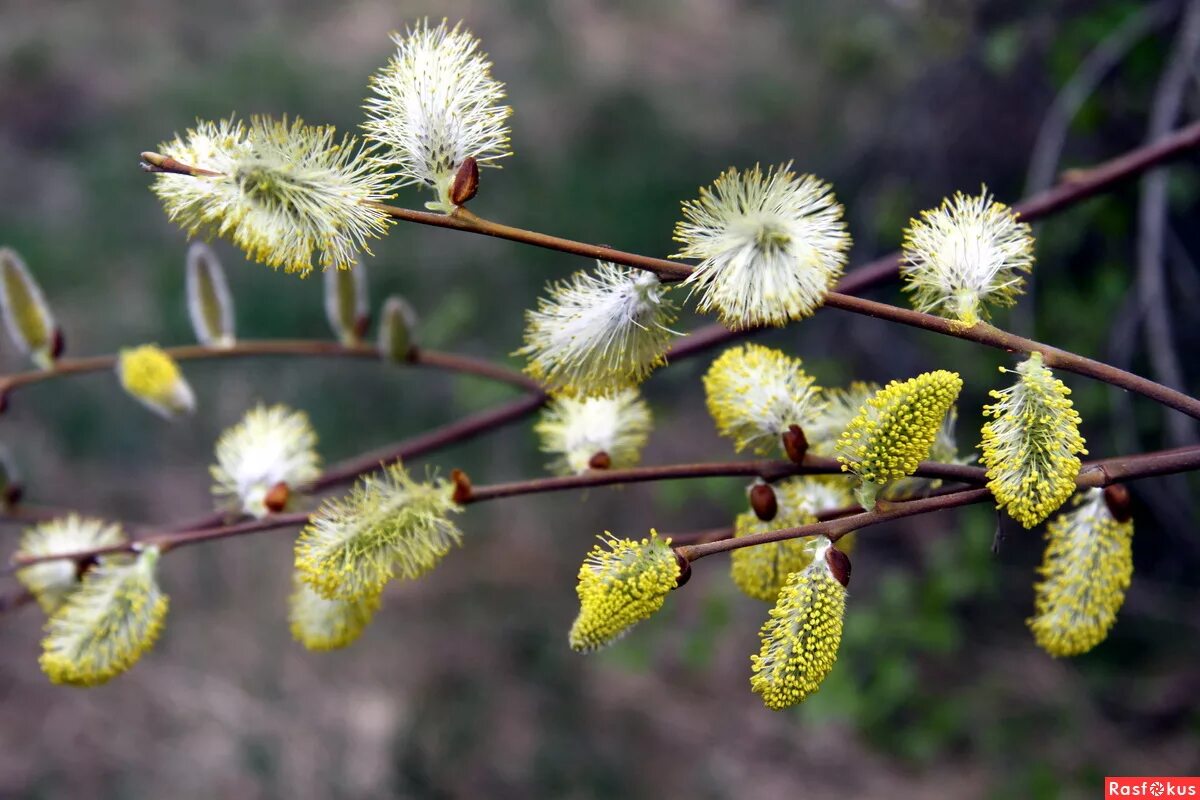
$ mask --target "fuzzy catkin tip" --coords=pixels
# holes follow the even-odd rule
[[[580,602],[580,611],[572,626],[568,637],[571,648],[581,652],[589,652],[610,644],[625,634],[635,624],[650,617],[661,608],[668,593],[676,587],[682,569],[668,540],[660,539],[653,529],[649,537],[639,542],[627,539],[618,539],[607,533],[588,555],[579,571],[577,591]]]
[[[357,640],[373,618],[381,603],[381,591],[352,600],[330,599],[322,596],[296,574],[293,583],[293,591],[289,598],[289,627],[294,639],[308,649],[315,651],[328,651],[343,648]]]

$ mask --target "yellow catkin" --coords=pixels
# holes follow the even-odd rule
[[[297,575],[293,582],[293,591],[289,599],[289,626],[294,639],[311,651],[326,651],[343,648],[357,640],[370,622],[381,604],[381,591],[355,600],[328,599],[320,595]]]
[[[769,531],[806,525],[817,521],[816,513],[850,505],[851,496],[843,476],[808,476],[787,479],[774,484],[778,512],[773,520],[763,521],[750,511],[739,514],[735,522],[735,538]],[[802,570],[812,561],[814,554],[823,541],[823,537],[802,537],[732,550],[730,554],[730,575],[736,586],[750,597],[768,602],[774,601],[791,573]]]
[[[759,454],[765,454],[781,446],[780,435],[794,424],[806,428],[816,420],[825,408],[822,390],[804,370],[800,359],[790,357],[777,350],[753,344],[728,348],[713,363],[704,377],[707,406],[720,434],[733,440],[737,451],[748,449]]]
[[[635,624],[650,617],[661,608],[668,593],[676,586],[681,568],[668,540],[660,539],[653,529],[649,537],[639,542],[627,539],[618,539],[607,533],[588,555],[579,571],[577,591],[580,602],[580,611],[569,632],[569,643],[573,650],[584,652],[593,651],[609,644],[622,636]]]
[[[326,500],[297,539],[294,565],[303,579],[321,595],[329,599],[360,600],[378,593],[391,578],[414,579],[433,569],[454,545],[461,543],[462,532],[448,517],[463,510],[452,498],[452,488],[443,481],[421,483],[412,479],[399,462],[363,479],[345,498]]]
[[[46,625],[40,666],[53,683],[86,686],[99,685],[126,671],[151,649],[160,634],[168,607],[168,599],[158,587],[154,573],[159,553],[151,547],[134,559],[122,558],[104,561],[91,569],[84,577],[80,586],[50,618]]]
[[[913,305],[917,310],[949,318],[967,328],[988,317],[988,304],[1003,307],[1014,305],[1024,286],[1024,274],[1031,272],[1034,260],[1032,230],[1011,208],[993,200],[985,186],[979,196],[968,196],[960,192],[945,200],[939,208],[922,212],[920,220],[913,219],[905,233],[901,271],[905,283],[904,290],[911,293]]]
[[[122,386],[129,394],[152,410],[165,416],[192,411],[194,407],[194,395],[173,358],[161,348],[148,344],[132,348],[122,349],[118,355],[117,373]]]
[[[1131,541],[1134,528],[1132,520],[1119,523],[1108,510],[1101,490],[1091,489],[1082,494],[1077,510],[1060,514],[1048,525],[1046,533],[1047,546],[1039,572],[1043,579],[1035,586],[1035,615],[1027,621],[1039,646],[1055,657],[1073,656],[1087,652],[1105,639],[1123,603],[1133,572]]]
[[[962,387],[962,382],[957,373],[936,370],[902,382],[893,381],[866,402],[839,439],[837,447],[843,470],[853,472],[863,480],[864,490],[860,495],[865,507],[871,507],[877,488],[911,475],[930,453],[946,415],[954,403]]]
[[[1087,453],[1084,440],[1079,432],[1080,418],[1069,398],[1070,390],[1045,367],[1040,353],[1034,353],[1015,369],[1019,380],[1010,388],[989,393],[998,402],[984,407],[984,415],[992,418],[982,429],[982,462],[987,468],[988,485],[998,504],[1027,529],[1037,525],[1062,505],[1072,495],[1081,465],[1078,455]]]
[[[826,542],[809,566],[790,575],[760,632],[761,646],[759,654],[751,656],[751,687],[769,709],[783,710],[799,703],[817,690],[836,662],[842,633],[846,593],[845,587],[833,577],[825,561]]]

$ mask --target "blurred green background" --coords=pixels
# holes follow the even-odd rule
[[[822,691],[794,713],[769,713],[748,690],[748,659],[767,608],[736,593],[721,557],[705,560],[660,616],[605,653],[584,659],[566,648],[578,564],[598,532],[684,531],[726,525],[744,504],[742,481],[718,479],[502,501],[468,510],[465,545],[425,580],[389,588],[384,609],[359,643],[340,654],[308,654],[290,639],[285,620],[292,538],[286,531],[182,551],[162,564],[173,607],[164,639],[131,673],[98,690],[51,687],[36,667],[41,613],[28,607],[0,623],[0,798],[733,797],[1098,797],[1104,774],[1181,775],[1200,771],[1196,483],[1175,477],[1136,484],[1135,584],[1110,639],[1084,658],[1056,662],[1035,647],[1024,626],[1041,536],[1010,524],[998,555],[991,552],[996,517],[986,508],[917,518],[860,537],[841,659]],[[462,18],[482,39],[510,93],[515,156],[485,173],[475,212],[513,224],[652,254],[668,254],[679,205],[728,166],[789,161],[834,182],[855,236],[852,265],[897,247],[907,219],[952,192],[986,185],[1010,202],[1064,169],[1089,165],[1140,144],[1181,28],[1182,3],[1117,0],[884,0],[639,2],[614,0],[320,3],[312,0],[188,3],[5,0],[0,5],[0,242],[21,252],[49,295],[73,355],[101,353],[138,342],[189,343],[183,292],[184,235],[164,219],[136,157],[201,118],[283,112],[355,130],[368,77],[391,53],[386,33],[423,16]],[[55,381],[20,391],[0,421],[0,437],[22,467],[29,499],[138,522],[159,523],[207,511],[212,441],[258,399],[307,409],[330,462],[502,401],[512,392],[483,382],[368,363],[265,360],[185,365],[200,404],[193,420],[168,425],[127,399],[107,373]],[[1146,234],[1137,181],[1040,224],[1034,291],[1001,324],[1157,378],[1143,321],[1170,314],[1174,340],[1157,343],[1180,365],[1184,389],[1197,390],[1197,159],[1187,157],[1170,171],[1162,298],[1139,301],[1137,251]],[[372,302],[402,293],[422,315],[421,344],[507,360],[544,282],[588,265],[565,255],[440,230],[398,225],[367,262]],[[800,355],[825,386],[860,378],[884,381],[941,366],[963,373],[959,444],[970,452],[1005,355],[829,311],[762,339]],[[274,273],[216,242],[235,296],[240,337],[327,337],[319,281]],[[708,357],[660,371],[644,387],[658,417],[646,464],[731,457],[706,416],[699,379]],[[1093,457],[1189,443],[1196,433],[1148,403],[1068,375]],[[544,472],[528,421],[422,461],[487,483]],[[1183,90],[1182,122],[1197,116],[1195,61]],[[7,341],[0,349],[5,372],[25,368]],[[20,529],[5,525],[0,542],[11,553]],[[1080,107],[1064,115],[1064,87],[1072,87]],[[396,202],[417,207],[427,198],[412,191]]]

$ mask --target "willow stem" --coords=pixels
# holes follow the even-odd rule
[[[375,346],[368,344],[346,345],[330,340],[285,339],[239,341],[228,347],[213,347],[202,345],[188,345],[164,348],[164,352],[177,361],[216,360],[269,356],[322,357],[379,360],[383,357]],[[477,376],[508,384],[527,391],[541,392],[540,384],[522,373],[487,360],[463,355],[414,348],[404,363]],[[22,372],[0,377],[0,397],[5,397],[16,388],[66,376],[112,370],[118,362],[118,354],[60,359],[51,369]]]
[[[468,504],[501,498],[554,492],[566,489],[637,482],[704,477],[773,474],[772,470],[788,468],[804,470],[809,462],[802,465],[773,461],[728,462],[713,464],[692,464],[604,471],[563,478],[545,478],[475,487],[463,503]],[[835,539],[858,528],[902,517],[985,500],[992,496],[985,487],[943,491],[924,499],[889,504],[886,508],[834,519],[813,525],[737,538],[737,544],[719,541],[687,547],[712,547],[714,552],[821,533]],[[36,563],[66,559],[80,560],[120,552],[136,552],[152,545],[166,551],[180,546],[307,524],[311,516],[303,513],[273,515],[261,519],[214,528],[160,533],[121,545],[47,556],[27,557],[14,556],[3,575]],[[1200,469],[1200,446],[1098,460],[1084,465],[1076,482],[1080,488],[1101,487],[1120,481]],[[978,469],[924,461],[922,471],[934,474],[945,470]],[[827,469],[829,459],[813,459],[814,469]],[[834,509],[831,514],[844,514],[846,509]]]

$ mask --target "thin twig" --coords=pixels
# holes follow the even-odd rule
[[[1013,208],[1028,222],[1044,218],[1106,191],[1121,182],[1138,176],[1150,169],[1182,156],[1200,145],[1200,121],[1150,143],[1088,169],[1068,171],[1057,185],[1015,204]],[[893,280],[898,276],[901,254],[896,252],[876,259],[847,273],[836,287],[838,291],[849,294],[857,294]]]
[[[346,345],[330,340],[284,339],[238,341],[230,347],[213,347],[201,345],[189,345],[164,348],[165,352],[177,361],[229,359],[268,356],[322,357],[379,360],[381,356],[377,348],[368,344]],[[414,348],[405,363],[477,376],[504,383],[529,391],[541,392],[538,383],[522,373],[487,360],[463,355]],[[0,376],[0,397],[4,397],[17,388],[65,376],[113,370],[119,358],[114,354],[95,356],[60,359],[51,369],[30,371]]]

